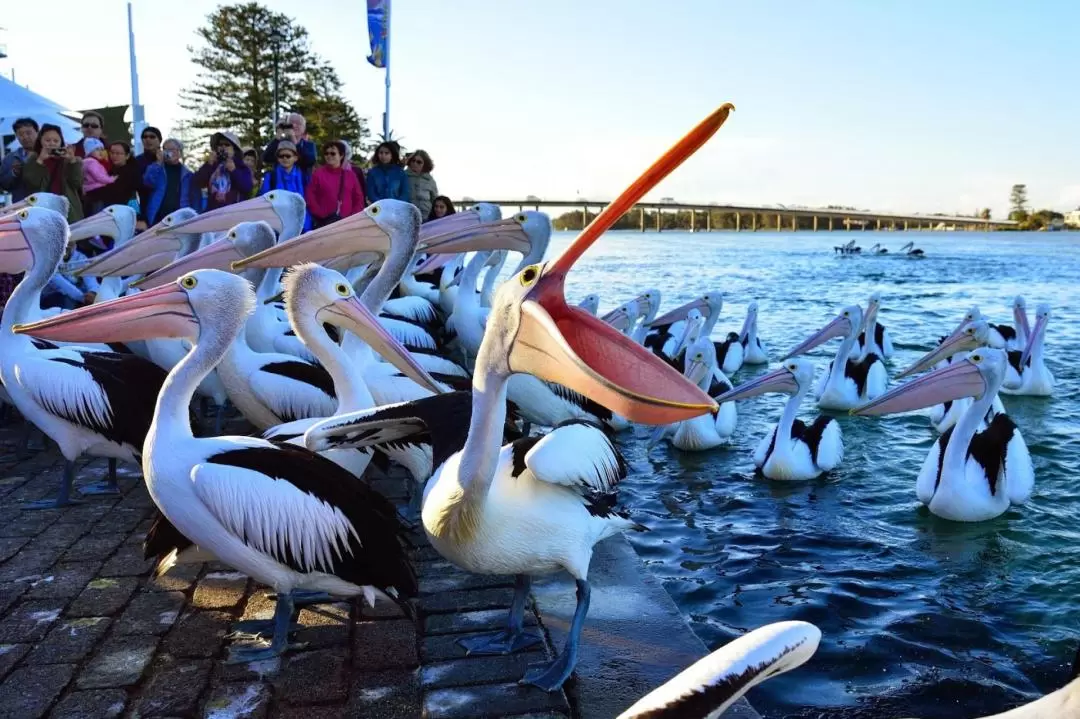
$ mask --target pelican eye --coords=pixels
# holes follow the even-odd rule
[[[335,287],[336,293],[342,297],[348,297],[351,293],[350,288],[347,284],[343,283],[338,283]]]
[[[36,195],[32,195],[26,199],[31,204],[35,204],[38,200],[37,196]]]
[[[276,194],[272,192],[267,195],[266,194],[267,199],[271,201],[275,199],[276,195]]]
[[[536,281],[539,275],[539,271],[538,266],[534,265],[528,267],[523,270],[520,276],[520,280],[523,286],[527,286]]]
[[[850,312],[846,311],[844,311],[843,314],[846,317],[850,317]]]
[[[19,217],[24,220],[28,218],[28,213],[25,209],[19,213]]]
[[[193,289],[197,286],[198,282],[196,277],[188,275],[181,278],[179,282],[182,288],[189,290]]]
[[[374,216],[379,214],[380,210],[381,209],[377,206],[372,206],[368,208],[369,215]]]
[[[235,231],[230,231],[229,235],[229,239],[236,239],[237,235]]]
[[[797,369],[797,365],[793,363],[788,365],[788,369],[791,371],[795,371]]]
[[[983,358],[981,354],[975,353],[970,356],[971,360],[976,363],[981,362]]]

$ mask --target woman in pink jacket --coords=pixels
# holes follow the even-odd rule
[[[344,165],[345,155],[345,144],[337,140],[323,144],[322,151],[325,164],[315,168],[305,193],[306,201],[313,220],[313,227],[321,227],[361,211],[365,205],[364,194],[352,168]]]

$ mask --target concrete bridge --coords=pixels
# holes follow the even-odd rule
[[[690,231],[710,231],[714,229],[791,231],[882,230],[963,230],[988,231],[1015,227],[1017,222],[1009,220],[985,220],[978,217],[887,213],[829,208],[818,208],[688,203],[659,201],[638,203],[630,212],[638,212],[640,231],[661,230],[664,212],[690,212]],[[543,200],[531,196],[524,199],[482,200],[504,207],[516,207],[519,211],[528,208],[580,208],[585,223],[590,213],[598,213],[609,201],[580,199],[570,200]],[[467,198],[458,203],[462,208],[474,204],[477,200]],[[646,210],[654,213],[654,222],[646,224]]]

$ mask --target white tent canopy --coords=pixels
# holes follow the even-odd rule
[[[61,113],[66,112],[67,108],[28,89],[20,86],[8,79],[0,76],[0,117],[15,116],[26,116],[38,114]]]

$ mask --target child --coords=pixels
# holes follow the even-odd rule
[[[116,181],[118,176],[109,175],[107,164],[108,160],[107,152],[101,140],[94,138],[86,138],[83,145],[85,153],[83,164],[83,190],[84,194],[100,188]]]

